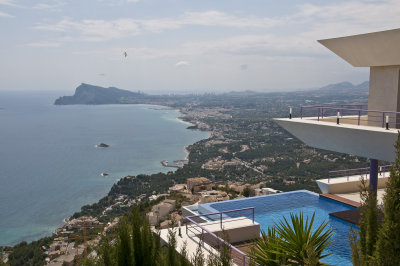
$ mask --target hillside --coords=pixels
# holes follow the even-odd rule
[[[126,90],[124,90],[113,87],[106,88],[83,83],[77,87],[73,96],[64,96],[57,99],[54,104],[57,105],[82,104],[114,104],[123,103],[125,99],[139,98],[144,95],[140,93],[136,93]]]

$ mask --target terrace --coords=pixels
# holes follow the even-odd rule
[[[343,170],[329,171],[328,178],[324,179],[316,180],[317,184],[320,189],[322,194],[329,194],[334,195],[338,197],[347,199],[358,203],[361,201],[360,198],[359,191],[361,184],[361,179],[369,180],[370,176],[370,168],[358,168],[356,169],[349,169]],[[390,177],[390,169],[391,165],[379,166],[377,194],[378,198],[378,203],[381,204],[382,203],[382,199],[388,178]]]
[[[393,145],[397,137],[398,129],[400,126],[400,112],[373,110],[368,110],[364,104],[356,104],[354,105],[326,105],[304,106],[300,107],[298,116],[294,116],[290,111],[289,118],[279,118],[275,119],[276,122],[291,133],[310,146],[318,148],[386,161],[394,161],[395,154]]]
[[[250,264],[250,259],[244,252],[234,246],[235,243],[241,243],[258,238],[260,235],[260,224],[254,221],[254,207],[237,209],[226,211],[208,213],[189,216],[185,218],[185,227],[179,225],[174,231],[176,235],[178,252],[185,244],[188,251],[189,259],[192,259],[199,245],[201,245],[203,253],[207,259],[212,254],[217,255],[222,246],[226,245],[230,246],[232,262],[236,265],[245,266]],[[169,233],[168,228],[160,231],[160,236],[163,242],[168,243],[169,239],[168,235]],[[252,217],[251,219],[247,217]]]

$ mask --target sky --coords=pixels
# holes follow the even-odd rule
[[[369,69],[353,67],[319,44],[316,40],[391,29],[400,28],[400,0],[334,0],[330,1],[296,0],[107,0],[0,0],[0,91],[29,90],[72,91],[82,82],[106,87],[110,86],[149,93],[194,91],[199,92],[219,92],[248,90],[261,91],[275,91],[322,87],[328,84],[349,81],[355,84],[368,80]]]

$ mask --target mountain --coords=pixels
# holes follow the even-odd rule
[[[57,99],[54,104],[57,105],[82,104],[113,104],[124,103],[125,99],[141,98],[145,94],[132,92],[127,90],[124,90],[113,87],[106,88],[83,83],[77,87],[73,96],[64,96]]]
[[[86,104],[120,104],[124,103],[135,104],[152,104],[167,105],[173,102],[184,102],[197,97],[206,97],[211,102],[221,96],[234,99],[239,99],[249,97],[267,96],[288,95],[307,97],[318,97],[321,101],[323,98],[325,102],[330,102],[332,98],[343,99],[351,99],[355,102],[363,102],[366,96],[368,99],[369,87],[369,82],[364,82],[358,85],[354,85],[349,82],[340,82],[342,83],[331,84],[317,89],[293,91],[294,92],[260,92],[248,91],[231,92],[222,94],[206,93],[202,95],[200,94],[152,95],[141,93],[137,93],[112,87],[106,88],[83,83],[77,87],[74,96],[64,96],[59,98],[55,101],[55,105]]]
[[[369,82],[367,81],[364,82],[358,85],[353,85],[352,83],[348,82],[344,82],[332,84],[320,88],[317,90],[331,91],[340,92],[344,92],[349,90],[349,89],[353,90],[355,89],[364,90],[368,90],[369,88]]]

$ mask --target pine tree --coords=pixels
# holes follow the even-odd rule
[[[137,265],[143,265],[143,250],[141,230],[143,220],[142,218],[138,207],[135,207],[132,214],[132,241],[133,249],[134,259]]]
[[[202,249],[202,240],[200,240],[197,248],[195,254],[192,259],[191,262],[193,265],[194,266],[203,266],[205,265],[205,261],[204,256]]]
[[[175,250],[177,245],[176,236],[176,231],[173,227],[168,230],[168,249],[167,251],[168,265],[173,266],[177,265],[176,252]]]
[[[132,256],[132,248],[131,243],[130,232],[128,224],[125,218],[123,218],[120,223],[119,225],[118,242],[117,248],[118,266],[129,266],[134,265],[134,259]]]
[[[222,237],[225,242],[220,245],[222,245],[220,248],[220,259],[223,266],[231,266],[232,264],[231,256],[232,250],[231,246],[228,244],[226,243],[230,243],[230,241],[228,233],[224,230],[222,232]]]
[[[360,222],[359,226],[360,230],[357,232],[352,229],[349,234],[349,238],[352,251],[352,259],[354,265],[372,265],[375,259],[374,257],[376,249],[376,244],[378,236],[378,215],[377,196],[373,189],[366,184],[366,180],[362,178],[361,181],[360,197],[361,199]]]
[[[377,245],[377,260],[379,265],[400,265],[400,133],[395,145],[396,153],[396,160],[390,171],[390,176],[386,185],[386,190],[383,200],[384,210],[383,208],[384,218],[383,223],[379,232],[379,237]]]
[[[100,261],[101,261],[103,265],[112,265],[116,264],[113,262],[115,261],[112,256],[112,252],[113,248],[110,244],[110,243],[107,237],[103,237],[102,241],[102,245],[100,247]]]
[[[189,261],[188,260],[188,256],[186,246],[187,246],[187,242],[185,241],[182,246],[180,252],[180,266],[189,266],[191,265]]]

